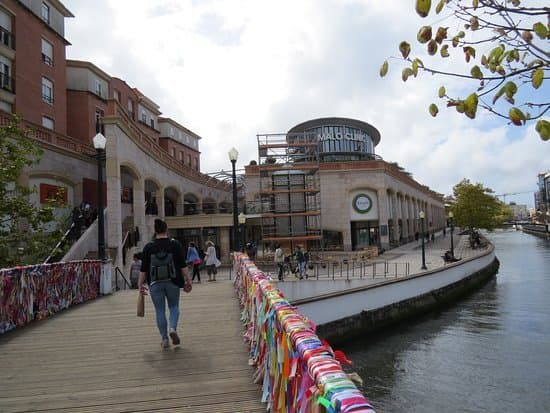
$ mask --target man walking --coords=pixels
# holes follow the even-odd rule
[[[187,293],[191,291],[191,282],[180,243],[176,240],[168,238],[166,223],[160,219],[154,220],[155,239],[147,244],[143,249],[142,264],[138,284],[140,294],[147,295],[147,290],[143,283],[147,282],[152,301],[155,307],[157,327],[161,336],[161,347],[164,349],[169,347],[169,335],[174,346],[181,344],[177,332],[177,326],[179,318],[179,308],[180,288],[172,280],[176,278],[177,272],[181,272],[185,284],[184,288]],[[166,304],[168,302],[169,314],[169,332],[165,312]]]

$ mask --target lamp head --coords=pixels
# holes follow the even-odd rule
[[[420,211],[419,213],[419,217],[420,219],[424,219],[425,218],[425,214],[424,211]]]
[[[238,157],[238,151],[233,146],[230,151],[228,153],[230,161],[235,162],[237,161]]]
[[[100,133],[98,133],[94,136],[93,141],[93,145],[96,150],[104,150],[106,146],[106,139],[104,135]]]
[[[245,214],[241,212],[238,216],[238,223],[241,224],[241,225],[246,223],[246,216]]]
[[[448,215],[448,216],[451,220],[454,216],[453,212],[451,210]]]

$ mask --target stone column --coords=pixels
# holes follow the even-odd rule
[[[378,206],[379,217],[378,218],[379,223],[380,239],[380,246],[385,249],[389,248],[389,232],[388,223],[389,217],[388,210],[389,212],[388,197],[387,189],[383,188],[377,190]],[[384,226],[386,230],[386,234],[382,236],[381,229]]]
[[[145,199],[144,180],[141,178],[133,179],[133,211],[134,231],[135,227],[139,228],[139,232],[141,240],[139,241],[144,241],[143,238],[147,232],[146,228],[145,213]]]
[[[161,188],[158,188],[157,198],[158,214],[159,218],[163,219],[164,221],[165,217],[165,188],[163,187],[159,187]]]
[[[106,242],[108,248],[119,248],[122,243],[122,228],[121,215],[122,211],[121,198],[121,180],[120,165],[117,150],[117,137],[116,135],[117,127],[113,125],[105,125],[106,146],[105,179],[107,187],[107,195]]]
[[[230,231],[231,227],[220,227],[220,234],[219,238],[220,242],[220,255],[219,259],[225,263],[231,262],[230,251]]]
[[[392,241],[398,241],[399,239],[399,230],[398,219],[399,221],[398,208],[397,194],[394,190],[390,195],[392,198],[392,211],[393,233],[393,240],[389,240]]]

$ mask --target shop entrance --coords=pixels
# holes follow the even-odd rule
[[[355,221],[351,222],[352,249],[356,250],[370,246],[379,246],[379,224],[377,220],[373,221]]]

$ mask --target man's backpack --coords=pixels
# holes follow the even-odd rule
[[[150,271],[149,273],[152,284],[154,282],[161,281],[172,280],[176,278],[176,269],[174,261],[173,254],[160,250],[158,252],[151,254],[150,263]]]

